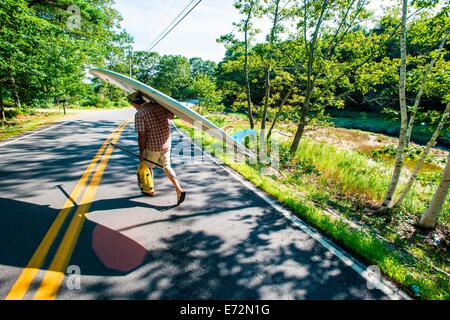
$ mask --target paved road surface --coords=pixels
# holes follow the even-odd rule
[[[135,172],[139,161],[103,142],[108,138],[118,140],[118,144],[138,152],[133,122],[133,110],[115,110],[95,113],[86,120],[75,120],[0,148],[0,297],[18,299],[300,299],[382,299],[399,298],[395,291],[368,289],[366,279],[313,238],[295,225],[271,205],[222,167],[195,149],[190,140],[173,128],[173,146],[185,146],[185,153],[173,152],[173,165],[188,192],[185,204],[175,207],[176,193],[160,170],[156,171],[157,198],[143,197],[137,188]],[[127,126],[120,127],[124,120],[132,120]]]

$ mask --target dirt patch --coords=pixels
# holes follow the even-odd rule
[[[305,131],[305,136],[315,140],[330,143],[340,149],[359,151],[367,154],[376,149],[384,147],[386,145],[398,146],[398,138],[395,138],[358,130],[332,127],[324,127],[320,128],[309,129]],[[435,156],[441,158],[446,158],[448,154],[448,151],[440,148],[432,148],[431,153]],[[416,143],[411,143],[411,147],[420,147]],[[436,166],[430,165],[435,169]]]

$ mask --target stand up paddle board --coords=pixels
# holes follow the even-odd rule
[[[186,107],[178,101],[151,87],[141,82],[121,74],[111,71],[103,69],[91,69],[90,73],[95,76],[116,86],[130,93],[138,91],[152,98],[175,115],[193,125],[201,124],[203,130],[207,133],[218,139],[239,152],[244,155],[246,155],[255,160],[255,155],[243,145],[231,137],[223,130],[196,112]]]

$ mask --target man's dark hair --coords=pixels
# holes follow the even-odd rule
[[[131,102],[139,105],[143,104],[145,101],[142,95],[140,94],[136,94],[136,95],[132,100],[131,98]]]

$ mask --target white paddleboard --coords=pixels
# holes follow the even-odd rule
[[[223,130],[196,112],[186,107],[178,101],[151,87],[131,78],[115,72],[103,69],[91,69],[90,73],[95,76],[112,84],[130,93],[138,91],[152,98],[172,113],[191,124],[201,124],[203,130],[207,133],[224,142],[229,146],[243,154],[255,159],[255,155],[243,145],[230,136]]]

